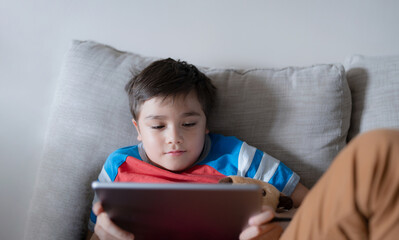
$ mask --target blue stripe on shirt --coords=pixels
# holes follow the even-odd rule
[[[281,192],[282,192],[287,183],[293,174],[292,170],[290,169],[281,162],[280,163],[274,174],[270,180],[269,179],[269,183],[273,185]]]
[[[257,149],[254,156],[251,164],[245,176],[246,177],[248,177],[253,178],[255,175],[261,162],[262,158],[264,153],[261,151]]]
[[[96,216],[92,210],[91,209],[90,218],[91,222],[95,224],[96,222],[97,217]]]

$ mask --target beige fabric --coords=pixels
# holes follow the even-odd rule
[[[375,57],[368,57],[360,55],[356,55],[347,58],[345,62],[346,74],[351,91],[353,105],[351,125],[348,136],[349,140],[358,134],[366,131],[382,127],[399,128],[399,55],[395,56]]]
[[[60,78],[43,154],[29,216],[25,239],[80,239],[86,231],[93,194],[90,188],[91,181],[95,180],[108,154],[121,147],[137,144],[136,134],[130,120],[127,98],[123,88],[127,81],[136,73],[155,59],[116,50],[98,43],[75,41],[66,56]],[[219,90],[219,102],[211,121],[210,127],[212,131],[228,135],[235,135],[284,162],[301,176],[305,185],[311,186],[329,165],[330,162],[344,145],[349,125],[350,105],[349,89],[344,78],[343,68],[339,65],[319,65],[303,68],[265,69],[239,70],[213,69],[208,68],[204,70],[214,81]]]
[[[306,239],[335,240],[347,239],[358,240],[368,239],[373,240],[391,240],[398,239],[399,233],[399,177],[398,173],[399,165],[399,131],[389,130],[376,130],[360,135],[352,141],[336,158],[329,169],[307,196],[283,235],[282,240]]]

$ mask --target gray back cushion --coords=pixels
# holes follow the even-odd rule
[[[351,91],[353,104],[351,124],[347,139],[351,139],[360,133],[378,128],[399,128],[399,55],[393,56],[387,56],[371,57],[359,55],[355,55],[346,59],[345,64],[347,78]]]
[[[119,51],[111,47],[88,41],[74,41],[65,59],[60,78],[46,139],[45,146],[30,210],[27,228],[25,233],[26,239],[82,239],[86,233],[92,198],[90,183],[96,179],[103,163],[111,152],[121,147],[137,144],[136,135],[131,119],[124,87],[132,76],[156,59]],[[227,135],[234,135],[279,159],[299,174],[304,185],[311,187],[328,167],[331,161],[344,146],[349,126],[351,103],[350,93],[342,66],[333,64],[298,68],[270,69],[249,69],[245,70],[201,68],[214,82],[218,89],[218,102],[215,110],[209,120],[211,131]]]

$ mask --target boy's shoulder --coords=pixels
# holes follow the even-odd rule
[[[112,155],[123,154],[128,155],[133,154],[133,155],[137,153],[138,153],[139,146],[140,144],[136,145],[130,146],[128,146],[120,148],[111,153],[110,156]]]
[[[126,158],[128,156],[132,156],[138,159],[141,159],[139,152],[139,145],[132,145],[134,146],[129,146],[121,148],[118,149],[111,153],[108,158],[107,161],[115,162],[122,158]]]
[[[129,146],[118,149],[111,153],[106,160],[104,164],[104,168],[107,173],[111,176],[116,175],[118,169],[126,160],[129,156],[133,157],[137,159],[142,160],[139,152],[139,145],[135,145],[133,146]]]
[[[214,159],[227,155],[235,156],[239,154],[243,145],[245,145],[244,142],[233,136],[225,136],[220,134],[210,133],[209,134],[209,150],[207,155],[207,159]]]
[[[244,142],[234,136],[227,136],[220,134],[214,133],[210,133],[207,135],[209,135],[212,145],[232,144],[241,144]]]

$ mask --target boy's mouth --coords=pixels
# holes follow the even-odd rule
[[[175,151],[171,151],[167,152],[168,155],[175,156],[179,156],[185,153],[187,151],[179,150],[173,150]]]

